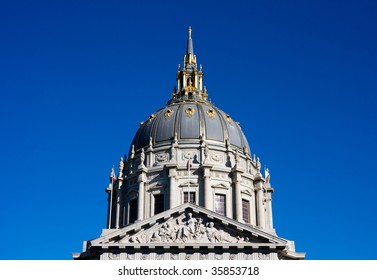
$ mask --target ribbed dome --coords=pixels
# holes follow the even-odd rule
[[[186,101],[171,104],[159,110],[153,114],[144,122],[140,126],[132,142],[134,146],[135,151],[142,148],[147,147],[150,143],[150,139],[152,139],[153,146],[158,146],[171,143],[177,134],[178,143],[183,143],[198,142],[202,137],[214,145],[224,146],[228,138],[230,144],[241,149],[245,148],[250,151],[248,143],[238,123],[231,119],[229,115],[214,106],[208,102]]]

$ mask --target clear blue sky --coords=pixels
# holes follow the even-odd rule
[[[270,170],[274,189],[273,206],[275,227],[279,236],[296,241],[296,251],[307,252],[307,259],[376,259],[377,201],[376,150],[377,60],[377,1],[353,1],[185,1],[65,1],[2,1],[0,5],[0,179],[1,241],[0,259],[71,259],[71,253],[81,251],[82,242],[99,236],[106,223],[106,189],[110,170],[128,150],[139,123],[166,103],[175,84],[175,75],[178,63],[183,63],[188,25],[192,26],[195,52],[205,74],[204,83],[213,102],[241,124],[252,150]]]

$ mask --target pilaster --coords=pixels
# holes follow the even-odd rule
[[[214,165],[208,164],[202,164],[203,173],[204,181],[204,207],[209,210],[214,211],[213,202],[213,194],[212,187],[210,183],[211,175],[211,170],[213,166]]]
[[[145,183],[147,182],[147,178],[146,176],[147,172],[147,168],[143,167],[140,167],[138,171],[139,172],[138,181],[139,185],[138,200],[138,220],[140,221],[144,219],[145,199]]]
[[[256,208],[257,224],[260,228],[264,229],[266,225],[266,215],[264,199],[264,189],[263,185],[265,180],[258,174],[257,175],[254,182],[256,194]]]
[[[169,172],[170,185],[169,192],[169,204],[170,204],[169,208],[172,208],[179,205],[179,201],[178,199],[179,195],[178,191],[178,187],[176,183],[177,169],[177,164],[175,163],[170,163],[165,166],[168,168]]]
[[[243,221],[242,208],[242,201],[241,186],[242,174],[243,172],[239,166],[239,163],[235,163],[237,164],[233,167],[232,174],[232,178],[235,190],[234,189],[235,197],[235,201],[234,206],[235,204],[236,220],[239,222],[245,222]]]

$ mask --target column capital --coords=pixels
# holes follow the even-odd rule
[[[207,177],[208,179],[211,175],[210,172],[213,167],[213,165],[211,164],[202,164],[201,167],[203,171],[203,177],[205,178]]]

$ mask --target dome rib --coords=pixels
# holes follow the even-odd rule
[[[202,134],[207,140],[219,143],[225,146],[226,139],[229,138],[230,144],[240,149],[247,147],[248,151],[251,151],[246,138],[238,124],[225,112],[209,103],[205,103],[193,101],[189,102],[173,103],[160,109],[150,116],[145,122],[141,124],[133,139],[132,143],[135,147],[135,151],[145,148],[149,145],[150,137],[152,137],[154,145],[170,144],[174,138],[176,132],[178,137],[178,142],[198,141],[199,144]]]

